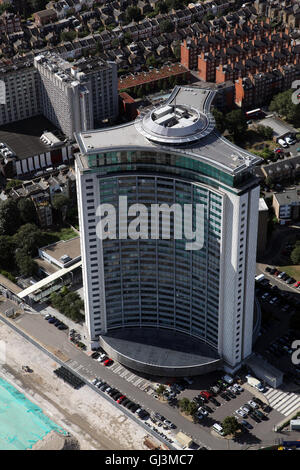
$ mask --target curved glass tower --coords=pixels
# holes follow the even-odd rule
[[[223,365],[233,370],[251,353],[259,186],[250,169],[261,159],[233,145],[216,132],[210,108],[215,92],[191,87],[176,87],[167,102],[145,114],[139,116],[135,122],[112,128],[81,133],[76,136],[80,152],[76,157],[76,161],[86,319],[91,340],[99,342],[111,356],[128,366],[138,370],[159,375],[189,375],[203,373]],[[105,236],[101,230],[107,207],[116,208],[114,225],[106,225]]]

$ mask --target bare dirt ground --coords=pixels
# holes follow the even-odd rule
[[[145,431],[94,391],[85,386],[79,390],[75,390],[53,374],[53,371],[58,365],[48,357],[0,321],[0,339],[6,342],[6,360],[0,364],[0,374],[22,392],[26,394],[29,399],[39,405],[51,419],[70,433],[78,444],[81,449],[86,450],[91,449],[114,450],[130,450],[137,449],[144,450],[148,448],[144,445]],[[62,445],[50,433],[44,444],[45,448],[55,448]],[[22,365],[27,365],[34,371],[30,373],[22,371]],[[36,448],[43,448],[42,443],[37,443]]]

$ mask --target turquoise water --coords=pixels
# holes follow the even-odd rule
[[[54,430],[62,434],[67,434],[67,432],[53,422],[43,413],[42,409],[30,401],[12,385],[0,378],[0,450],[24,450],[32,447],[38,441],[44,438],[50,431]]]

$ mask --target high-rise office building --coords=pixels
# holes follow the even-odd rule
[[[256,255],[259,185],[251,170],[261,159],[232,144],[217,133],[210,108],[215,92],[193,87],[176,87],[167,102],[138,117],[135,122],[106,129],[76,134],[80,152],[76,157],[76,166],[86,319],[91,341],[99,342],[111,357],[134,369],[158,375],[189,375],[202,373],[224,366],[231,370],[236,369],[252,350],[255,263]],[[107,212],[102,212],[108,203],[117,210],[115,238],[112,230],[103,237],[99,223]],[[200,228],[200,242],[198,247],[187,248],[187,241],[192,239],[191,232],[180,229],[186,207],[192,208],[189,217],[194,234]],[[139,236],[130,235],[130,225],[134,220],[132,209],[122,210],[125,199],[128,209],[133,206],[140,218]],[[154,224],[159,230],[152,233],[153,223],[151,208],[157,205],[164,214]],[[171,237],[164,231],[163,218],[169,216]]]

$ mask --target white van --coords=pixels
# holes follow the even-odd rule
[[[224,434],[224,432],[222,426],[217,423],[216,422],[213,426],[213,430],[217,432],[219,434],[223,436]]]
[[[279,139],[278,142],[282,147],[287,148],[289,146],[285,140],[281,139]]]

